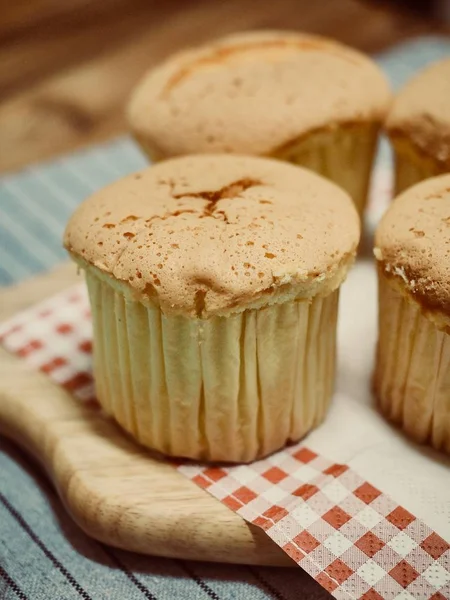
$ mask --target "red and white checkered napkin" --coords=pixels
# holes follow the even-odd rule
[[[297,445],[250,465],[227,467],[213,467],[185,464],[178,466],[178,470],[251,523],[261,527],[295,561],[337,598],[373,600],[390,599],[444,600],[450,598],[450,545],[423,522],[367,481],[346,465],[334,463],[304,446]],[[0,327],[0,340],[8,350],[20,356],[34,367],[43,371],[82,401],[96,404],[91,371],[91,328],[87,298],[83,286],[77,286],[12,319]]]

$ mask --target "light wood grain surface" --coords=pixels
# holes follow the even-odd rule
[[[221,2],[206,0],[67,0],[16,0],[2,3],[0,25],[0,170],[8,171],[126,131],[123,108],[131,89],[146,69],[174,50],[234,31],[255,28],[289,28],[332,36],[367,52],[379,51],[406,38],[421,34],[446,31],[445,26],[387,2],[352,0],[276,0],[226,0]]]
[[[69,513],[87,534],[110,545],[142,553],[209,561],[286,566],[295,564],[260,529],[247,524],[241,518],[177,472],[169,464],[154,458],[131,441],[116,425],[97,410],[84,407],[60,387],[53,384],[47,376],[32,370],[22,361],[0,349],[0,432],[15,441],[40,461],[49,475]],[[78,280],[73,265],[66,264],[50,273],[0,293],[0,320],[57,292]]]

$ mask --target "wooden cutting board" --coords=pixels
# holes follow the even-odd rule
[[[107,544],[140,553],[199,560],[266,565],[295,565],[284,552],[274,544],[262,530],[248,524],[241,518],[180,474],[171,466],[154,458],[131,441],[113,422],[97,412],[83,406],[43,374],[31,370],[24,362],[0,349],[0,432],[15,441],[42,464],[55,486],[68,512],[87,534]],[[76,282],[75,268],[68,263],[50,273],[0,292],[0,320],[4,320],[18,311],[34,304]]]

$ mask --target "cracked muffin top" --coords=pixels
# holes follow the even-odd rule
[[[340,285],[353,259],[359,240],[359,219],[349,196],[337,186],[305,169],[270,159],[225,155],[198,155],[168,160],[126,177],[99,191],[80,205],[68,223],[64,238],[65,247],[82,267],[91,269],[141,302],[157,302],[164,311],[200,317],[229,314],[295,298],[309,298],[317,294],[327,294]]]
[[[231,35],[201,47],[177,53],[149,72],[134,92],[128,108],[129,123],[136,136],[151,155],[160,158],[193,153],[227,152],[260,155],[274,155],[306,134],[319,128],[364,122],[381,122],[385,118],[391,96],[388,83],[376,64],[360,52],[331,40],[317,36],[288,32],[266,31]]]

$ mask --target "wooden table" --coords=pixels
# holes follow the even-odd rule
[[[146,69],[169,53],[183,46],[195,44],[225,33],[252,28],[288,28],[313,32],[335,37],[367,52],[379,51],[403,39],[417,35],[445,31],[445,26],[387,3],[351,0],[224,0],[40,0],[6,0],[0,10],[0,171],[7,171],[101,140],[126,131],[123,108],[130,91]]]

